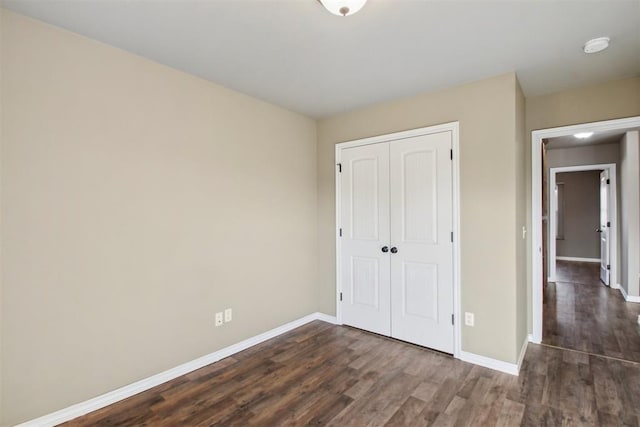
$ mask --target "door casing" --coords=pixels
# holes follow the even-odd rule
[[[549,263],[548,268],[549,274],[548,281],[552,282],[556,281],[556,243],[555,238],[557,227],[557,222],[555,216],[551,213],[555,212],[556,202],[555,197],[552,196],[556,183],[556,177],[557,173],[587,171],[608,170],[611,182],[609,206],[610,220],[611,224],[609,238],[609,251],[611,269],[610,272],[610,281],[611,287],[616,288],[618,274],[617,269],[617,197],[616,164],[594,164],[592,165],[587,165],[560,167],[550,168],[549,179],[549,228],[548,245]]]
[[[459,121],[448,123],[360,139],[348,141],[336,144],[335,148],[336,170],[335,168],[336,220],[335,236],[336,242],[336,316],[338,324],[343,325],[340,296],[342,291],[341,274],[341,241],[340,236],[341,188],[339,176],[339,168],[342,149],[397,140],[436,133],[450,131],[452,136],[452,201],[453,253],[453,287],[454,337],[454,357],[460,358],[461,348],[460,283],[460,216],[459,211],[460,201],[459,178]]]

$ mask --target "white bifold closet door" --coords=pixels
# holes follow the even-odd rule
[[[342,321],[346,324],[449,353],[453,353],[453,246],[451,241],[452,223],[452,168],[450,156],[452,137],[449,131],[393,141],[343,149],[341,155],[341,207],[340,214],[342,230],[341,247]]]

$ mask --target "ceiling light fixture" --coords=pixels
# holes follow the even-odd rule
[[[574,134],[574,137],[580,139],[585,139],[590,137],[595,133],[593,132],[582,132]]]
[[[588,54],[592,53],[596,53],[605,50],[609,45],[610,37],[601,37],[593,39],[587,41],[583,47],[584,52]]]
[[[318,0],[328,11],[335,15],[342,16],[348,16],[354,14],[360,10],[365,4],[367,0]]]

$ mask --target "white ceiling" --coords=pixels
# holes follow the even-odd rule
[[[640,0],[471,0],[369,0],[361,12],[346,18],[331,15],[315,0],[1,0],[4,7],[70,30],[315,118],[325,117],[367,105],[445,88],[516,70],[526,96],[545,94],[572,87],[620,78],[640,75]],[[585,40],[601,36],[612,37],[611,47],[603,52],[587,56],[581,51]]]

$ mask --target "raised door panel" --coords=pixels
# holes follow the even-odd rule
[[[437,322],[439,314],[438,302],[438,266],[433,264],[410,262],[403,262],[403,275],[401,283],[402,301],[402,306],[403,316],[413,316]]]
[[[380,307],[380,295],[379,260],[376,258],[370,258],[351,256],[351,264],[352,276],[350,282],[351,287],[350,291],[350,304],[359,306],[371,308],[378,311]]]
[[[437,150],[429,148],[406,152],[401,155],[400,164],[402,176],[402,199],[399,207],[401,211],[401,230],[402,241],[429,244],[437,244],[438,237],[437,233],[438,223],[437,206],[438,202],[437,195]]]
[[[350,184],[348,191],[350,195],[350,213],[349,222],[350,238],[358,240],[379,240],[379,222],[380,198],[378,174],[379,166],[379,158],[371,156],[366,158],[358,159],[349,162],[346,172],[350,174],[349,180]]]

